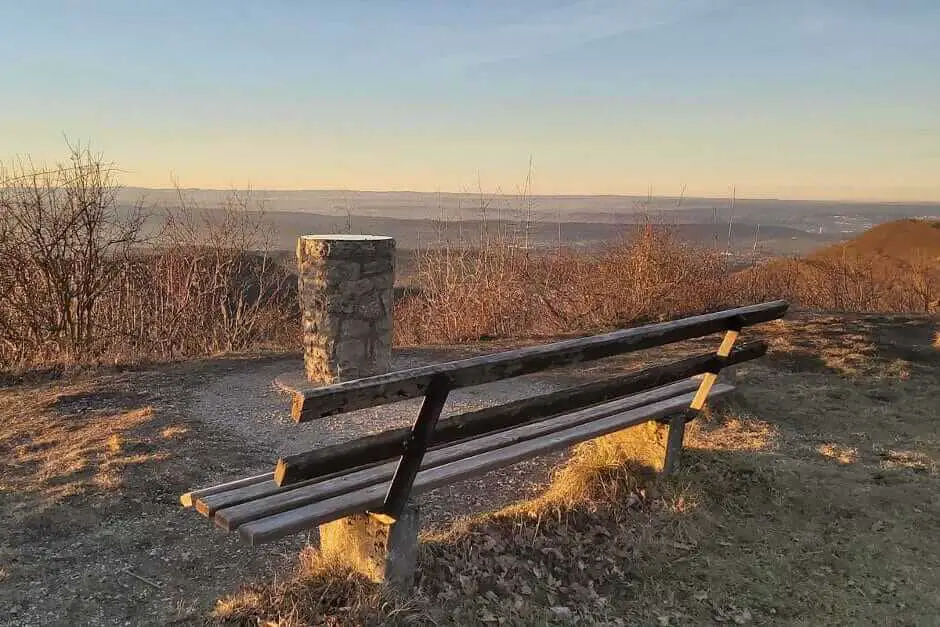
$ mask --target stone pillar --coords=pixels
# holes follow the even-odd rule
[[[299,288],[303,317],[303,337],[306,378],[313,383],[328,384],[387,372],[390,366],[395,242],[391,237],[341,234],[337,235],[305,235],[299,238],[297,248]]]

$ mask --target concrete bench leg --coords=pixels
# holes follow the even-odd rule
[[[419,521],[419,511],[416,505],[409,503],[396,521],[389,524],[370,514],[357,514],[319,526],[321,552],[325,558],[344,564],[375,582],[386,584],[393,592],[406,595],[414,585],[417,564]]]

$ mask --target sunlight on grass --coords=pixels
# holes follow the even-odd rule
[[[115,454],[119,453],[121,449],[122,443],[122,438],[120,434],[115,433],[110,436],[107,441],[107,449],[110,453]]]
[[[890,450],[880,453],[881,461],[880,466],[884,469],[907,469],[919,472],[936,472],[936,464],[931,458],[924,454],[915,451],[903,450]]]
[[[778,427],[750,415],[727,412],[722,414],[717,424],[709,424],[702,421],[692,422],[685,442],[687,447],[703,450],[749,451],[762,451],[771,448],[779,435]]]
[[[173,439],[181,437],[189,432],[189,428],[179,425],[172,425],[165,428],[160,432],[161,437],[165,439]]]
[[[833,460],[844,465],[853,464],[858,461],[858,452],[856,448],[845,447],[837,444],[828,443],[818,446],[817,451],[824,457]]]
[[[662,467],[665,454],[667,427],[655,420],[577,445],[570,459],[553,477],[549,488],[543,495],[530,503],[528,507],[538,509],[547,505],[558,506],[570,506],[600,502],[628,502],[631,496],[641,493]]]
[[[212,614],[215,619],[223,623],[248,624],[261,624],[272,627],[298,627],[313,624],[361,624],[370,619],[374,620],[377,613],[387,616],[396,613],[396,605],[378,585],[332,561],[326,560],[316,548],[308,547],[301,552],[298,566],[292,575],[278,583],[245,587],[233,594],[219,599]]]
[[[114,491],[123,485],[122,477],[127,468],[166,459],[168,452],[160,449],[141,433],[156,417],[150,405],[128,408],[138,403],[134,397],[122,397],[112,392],[76,384],[71,386],[41,389],[26,393],[8,392],[0,395],[3,407],[0,411],[0,442],[10,450],[10,473],[5,473],[3,485],[5,490],[41,493],[51,500],[56,501],[79,494],[90,488]]]

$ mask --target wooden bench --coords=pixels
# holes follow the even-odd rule
[[[734,387],[717,381],[720,370],[764,355],[768,347],[760,341],[733,347],[742,328],[783,317],[788,303],[775,301],[598,335],[399,371],[295,392],[292,405],[293,419],[300,422],[423,396],[424,400],[412,428],[396,429],[281,458],[271,472],[188,492],[180,501],[254,547],[320,525],[322,548],[348,553],[375,551],[378,536],[382,555],[365,556],[374,579],[400,579],[396,585],[407,586],[413,569],[418,515],[408,500],[419,493],[652,420],[669,423],[662,470],[669,473],[677,468],[686,423],[710,400],[729,394]],[[560,391],[440,419],[448,394],[453,390],[724,332],[719,349]],[[363,548],[350,548],[349,537],[334,543],[338,524],[346,530],[339,535],[359,534]],[[406,564],[392,568],[393,557]]]

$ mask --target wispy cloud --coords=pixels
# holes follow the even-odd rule
[[[482,31],[461,31],[449,45],[454,52],[436,60],[436,67],[450,70],[467,68],[509,60],[540,56],[572,49],[607,38],[659,28],[677,23],[699,18],[732,5],[735,0],[581,0],[543,11],[534,12],[525,20]]]

